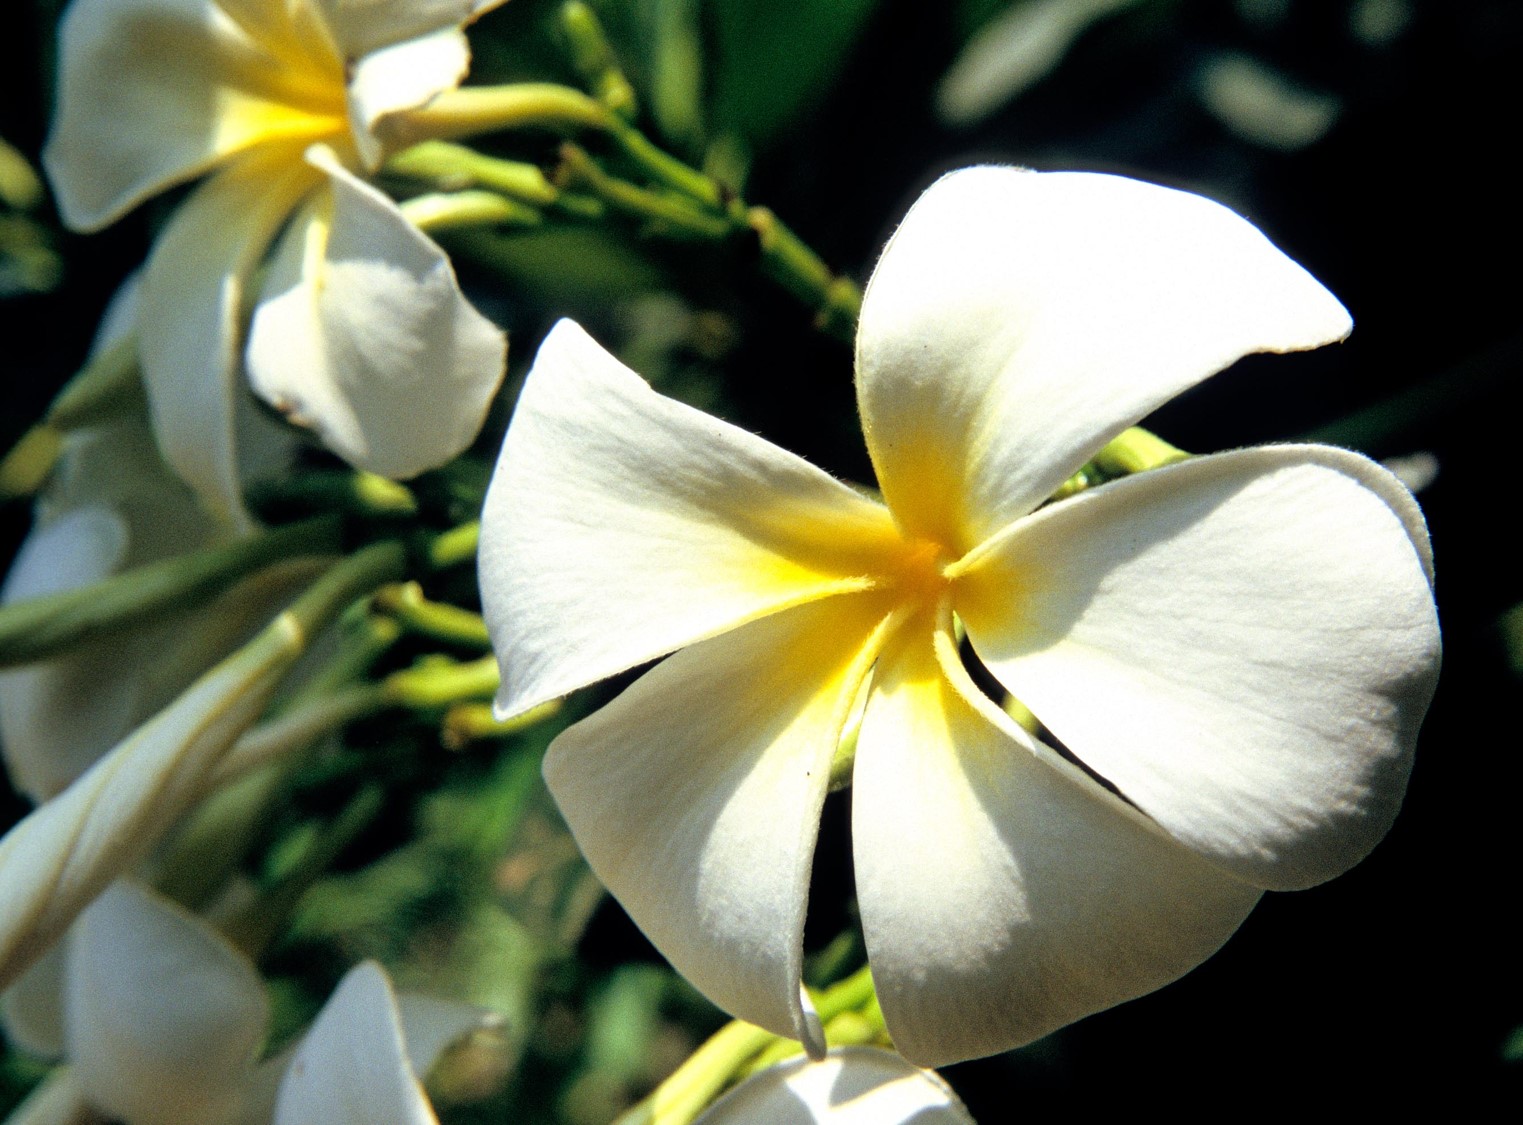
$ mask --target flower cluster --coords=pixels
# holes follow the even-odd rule
[[[165,457],[213,514],[245,523],[239,464],[252,454],[237,441],[243,368],[257,393],[293,423],[314,429],[327,446],[354,464],[388,476],[407,477],[449,461],[473,439],[504,372],[505,344],[501,333],[463,298],[444,252],[406,220],[394,202],[359,178],[377,169],[405,115],[461,81],[469,58],[461,24],[492,4],[458,2],[422,5],[396,0],[358,5],[302,0],[76,0],[61,24],[59,113],[44,158],[65,221],[79,230],[96,230],[175,183],[205,177],[162,230],[146,268],[136,334],[157,438]]]
[[[614,676],[629,686],[548,743],[542,776],[566,823],[548,828],[582,877],[574,848],[676,970],[738,1021],[694,1055],[648,1120],[829,1122],[970,1121],[932,1067],[1004,1051],[1173,981],[1221,948],[1266,891],[1308,888],[1349,870],[1381,841],[1399,810],[1441,657],[1427,526],[1408,488],[1363,455],[1291,443],[1191,457],[1134,428],[1158,407],[1251,353],[1305,351],[1343,340],[1352,324],[1339,300],[1242,217],[1203,197],[1118,176],[977,166],[942,176],[913,205],[871,273],[855,328],[855,388],[873,487],[851,485],[767,440],[661,394],[569,319],[549,331],[523,384],[494,472],[455,469],[412,489],[388,481],[448,465],[473,442],[505,376],[506,337],[464,297],[447,253],[412,222],[595,223],[637,216],[651,232],[748,246],[836,332],[859,301],[775,216],[650,143],[590,8],[571,2],[560,23],[592,95],[543,82],[464,92],[467,24],[503,0],[72,0],[60,26],[58,115],[43,159],[66,224],[93,231],[179,185],[144,269],[107,318],[95,359],[32,435],[46,454],[0,462],[0,492],[36,497],[35,521],[0,594],[0,747],[12,786],[37,805],[0,839],[0,1012],[9,1041],[57,1065],[16,1120],[120,1120],[128,1125],[437,1122],[419,1078],[448,1044],[492,1022],[478,1007],[398,995],[377,962],[352,967],[304,1034],[321,992],[275,1009],[253,959],[326,925],[313,886],[401,916],[441,881],[461,884],[460,918],[499,924],[489,948],[536,980],[570,944],[557,916],[532,935],[503,901],[513,878],[481,826],[527,821],[542,742],[464,765],[396,753],[422,730],[455,742],[514,736],[512,721]],[[831,793],[849,787],[856,904],[868,963],[814,998],[803,985],[805,915],[820,823]],[[405,807],[424,828],[356,892],[334,866],[381,815]],[[555,170],[439,140],[504,121],[562,132]],[[515,1005],[451,922],[391,948],[449,947],[456,981]],[[382,754],[331,735],[388,708],[414,713]],[[296,458],[302,428],[359,472],[305,472]],[[273,474],[270,502],[246,503],[245,485]]]

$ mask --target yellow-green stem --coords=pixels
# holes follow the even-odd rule
[[[425,106],[394,116],[390,138],[398,149],[427,140],[455,139],[506,129],[536,127],[558,130],[581,128],[606,129],[614,119],[608,107],[577,89],[553,83],[524,83],[490,87],[466,87],[443,92]]]
[[[481,648],[489,647],[491,641],[481,615],[450,604],[433,601],[426,597],[416,581],[391,585],[377,593],[373,608],[393,617],[410,631],[438,640]]]

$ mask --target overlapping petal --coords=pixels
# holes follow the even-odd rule
[[[442,464],[461,452],[475,436],[504,372],[506,346],[502,333],[464,299],[444,251],[406,221],[393,202],[343,169],[330,152],[317,147],[307,157],[327,178],[326,189],[314,193],[281,240],[271,264],[251,326],[247,357],[253,389],[293,422],[316,430],[327,446],[353,464],[392,477],[409,477]]]
[[[384,131],[385,118],[395,113],[422,106],[440,93],[461,83],[468,69],[470,54],[466,37],[456,24],[460,21],[452,19],[442,29],[362,54],[351,64],[348,88],[349,117],[352,135],[363,163],[372,170],[378,166],[385,150]],[[442,6],[452,9],[462,6],[454,3]]]
[[[876,654],[887,605],[879,595],[859,594],[800,606],[747,624],[672,655],[600,711],[567,730],[552,745],[544,763],[546,780],[592,869],[674,966],[725,1010],[775,1032],[818,1044],[819,1036],[799,1000],[803,928],[811,857],[833,756],[857,692]]]
[[[1336,299],[1241,217],[1205,198],[1114,176],[981,167],[949,174],[920,197],[885,250],[864,297],[857,344],[857,379],[864,430],[886,500],[905,527],[960,554],[1040,503],[1108,439],[1175,395],[1249,352],[1312,348],[1346,336],[1351,320]]]
[[[132,1125],[180,1125],[191,1120],[208,1125],[228,1121],[239,1108],[270,1014],[262,982],[248,959],[200,921],[159,896],[129,881],[119,881],[106,890],[82,915],[70,934],[67,981],[68,1057],[89,1103]]]
[[[512,714],[773,611],[872,584],[873,563],[899,540],[886,510],[798,458],[753,435],[658,394],[599,347],[578,325],[564,320],[548,335],[525,385],[485,504],[480,562],[485,613],[504,674],[498,709]]]
[[[1021,731],[973,687],[945,627],[934,638],[918,630],[881,660],[860,729],[853,783],[853,840],[859,902],[875,987],[896,1049],[919,1065],[941,1065],[1022,1045],[1093,1012],[1154,990],[1202,962],[1232,934],[1260,897],[1259,891],[1181,848],[1141,816]]]
[[[383,970],[375,962],[364,962],[350,971],[336,989],[294,1055],[281,1084],[275,1110],[274,1125],[437,1125],[437,1119],[409,1062],[397,1000]]]
[[[214,515],[235,525],[248,526],[248,517],[243,505],[236,434],[242,345],[240,319],[248,299],[250,282],[272,236],[300,199],[320,183],[323,175],[284,145],[268,145],[242,156],[199,187],[179,208],[156,242],[142,286],[139,325],[140,352],[155,433],[165,458]]]
[[[316,0],[346,57],[352,60],[389,46],[425,36],[447,27],[457,27],[500,5],[506,0]]]
[[[1413,544],[1409,495],[1391,475],[1358,455],[1326,448],[1285,446],[1216,455],[1120,481],[1040,512],[984,551],[959,582],[958,605],[977,651],[995,674],[1073,752],[1182,843],[1226,870],[1265,889],[1295,889],[1330,879],[1361,859],[1389,829],[1405,789],[1417,732],[1438,675],[1439,632],[1425,567],[1427,538]]]
[[[224,159],[262,142],[295,139],[298,145],[345,128],[343,67],[320,26],[300,18],[306,4],[246,4],[213,0],[77,0],[67,9],[60,27],[59,113],[43,159],[66,222],[77,229],[94,230],[113,221],[139,202],[173,184],[194,178]],[[263,23],[250,35],[250,18]]]
[[[700,1117],[695,1125],[932,1125],[972,1125],[972,1120],[952,1090],[934,1072],[918,1069],[894,1053],[874,1048],[835,1048],[824,1060],[795,1059],[769,1068],[751,1077],[723,1097]]]

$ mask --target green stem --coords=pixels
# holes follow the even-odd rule
[[[475,741],[492,738],[500,738],[519,732],[557,715],[563,708],[562,700],[548,701],[510,719],[498,720],[490,703],[470,701],[453,704],[446,711],[440,730],[442,743],[449,749],[458,750]]]
[[[409,222],[425,232],[434,233],[455,229],[488,226],[534,227],[544,222],[541,213],[515,201],[488,191],[468,190],[448,193],[430,193],[408,199],[399,205]]]
[[[368,517],[414,515],[418,509],[417,499],[408,486],[370,472],[353,470],[310,470],[297,475],[259,481],[248,490],[248,504],[258,513],[278,513],[292,509],[303,512],[336,512]]]
[[[489,87],[467,87],[444,91],[423,107],[396,115],[390,138],[398,149],[429,140],[456,139],[500,130],[537,127],[560,131],[579,128],[606,129],[615,118],[606,106],[579,90],[553,83],[523,83]]]
[[[764,1058],[779,1061],[802,1051],[799,1043],[736,1019],[711,1037],[650,1095],[618,1118],[613,1125],[688,1125],[727,1086],[756,1069]],[[881,1028],[881,1011],[877,1006],[869,968],[865,966],[851,976],[813,997],[829,1043],[872,1041],[887,1035],[872,1026],[875,1019]],[[867,1040],[862,1039],[864,1020],[871,1034]]]
[[[1107,476],[1116,477],[1145,471],[1188,459],[1190,454],[1175,447],[1142,427],[1131,427],[1115,437],[1096,454],[1094,462]]]
[[[463,701],[491,699],[500,687],[500,676],[495,657],[487,656],[475,661],[457,662],[441,658],[429,658],[415,666],[392,674],[380,684],[388,703],[409,708],[439,708]]]
[[[441,190],[456,191],[474,187],[487,188],[509,198],[534,207],[545,207],[555,203],[559,193],[537,165],[489,156],[468,147],[444,141],[435,140],[423,142],[396,154],[386,163],[384,171],[429,183]]]
[[[725,217],[713,214],[696,205],[684,195],[654,191],[610,175],[580,146],[567,141],[562,147],[558,178],[566,187],[581,188],[607,203],[613,209],[669,231],[708,240],[724,239],[733,231],[733,224]]]
[[[797,297],[815,308],[819,327],[849,342],[854,338],[856,322],[861,310],[861,291],[849,279],[835,275],[818,255],[768,209],[754,206],[746,212],[747,224],[757,233],[764,272]]]
[[[743,1021],[733,1021],[710,1038],[648,1096],[618,1118],[613,1125],[687,1125],[724,1089],[734,1075],[779,1037]]]
[[[220,928],[226,937],[251,957],[256,959],[280,931],[300,898],[327,873],[334,860],[373,822],[385,804],[384,788],[377,783],[362,788],[350,801],[335,820],[318,831],[295,865],[271,888],[265,891],[228,919]]]
[[[480,520],[473,520],[441,533],[432,540],[427,550],[427,561],[434,569],[438,570],[475,561],[480,535]]]
[[[490,646],[490,640],[485,623],[480,615],[453,605],[427,599],[418,583],[408,582],[386,587],[377,594],[374,603],[375,610],[389,615],[410,631],[437,640],[484,649]]]
[[[330,553],[338,549],[340,524],[336,517],[323,516],[259,534],[229,544],[139,567],[84,588],[20,602],[0,608],[0,667],[30,662],[100,635],[210,598],[239,578],[270,563],[297,556]]]
[[[563,7],[561,14],[562,27],[569,45],[572,63],[598,98],[614,112],[626,117],[633,117],[637,108],[637,100],[633,88],[618,66],[616,57],[599,22],[589,7],[580,0],[573,0]]]
[[[360,718],[373,714],[387,706],[390,699],[380,684],[358,684],[340,693],[292,709],[245,732],[218,765],[213,784],[222,784],[277,759],[309,746],[324,736]]]

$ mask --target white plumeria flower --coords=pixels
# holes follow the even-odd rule
[[[254,634],[312,575],[314,559],[298,559],[264,568],[207,602],[80,644],[53,659],[0,672],[0,748],[12,785],[38,803],[56,795],[141,723],[161,709],[200,674]],[[38,502],[36,519],[0,591],[3,604],[80,589],[124,571],[228,541],[230,532],[207,516],[194,497],[161,461],[145,416],[130,414],[69,434],[52,480]]]
[[[509,715],[679,649],[606,707],[562,734],[548,751],[544,775],[591,866],[660,950],[713,1001],[736,1016],[821,1047],[799,985],[807,879],[832,760],[856,701],[865,698],[855,758],[852,807],[856,881],[869,960],[889,1032],[905,1057],[927,1066],[1000,1051],[1174,980],[1218,949],[1266,890],[1308,887],[1344,871],[1376,845],[1397,812],[1440,657],[1425,526],[1408,491],[1367,458],[1323,446],[1274,446],[1200,457],[1039,506],[1104,443],[1166,400],[1249,352],[1306,349],[1344,337],[1351,323],[1338,301],[1241,218],[1207,199],[1126,179],[981,167],[947,175],[918,201],[883,254],[865,295],[857,343],[857,392],[882,504],[755,436],[658,395],[567,321],[547,337],[519,402],[485,507],[480,565],[485,609],[504,676],[497,707]],[[983,663],[1084,766],[1027,734],[975,687],[959,656],[954,613]]]
[[[11,783],[38,804],[55,795],[210,666],[248,638],[294,592],[310,563],[273,567],[240,582],[210,603],[78,645],[55,659],[0,673],[0,749]],[[126,570],[229,541],[234,532],[211,518],[161,459],[143,411],[127,406],[117,416],[67,433],[58,460],[35,505],[33,527],[20,548],[0,592],[0,605],[80,589]],[[288,464],[294,452],[288,431],[259,416],[248,393],[241,393],[236,422],[246,475],[264,475]],[[128,335],[136,317],[140,275],[133,275],[111,301],[92,350],[96,356]]]
[[[392,131],[408,112],[461,82],[469,57],[461,26],[493,0],[75,0],[61,25],[59,110],[44,159],[64,220],[75,229],[96,230],[169,186],[206,175],[159,235],[145,276],[137,336],[158,439],[168,461],[217,516],[244,523],[234,425],[247,306],[255,306],[245,352],[254,390],[294,422],[315,429],[328,447],[355,465],[392,477],[410,476],[447,462],[473,439],[504,372],[505,338],[464,299],[444,251],[407,222],[394,202],[358,177],[379,167]],[[252,283],[273,241],[272,256],[257,294]]]
[[[372,961],[358,965],[347,974],[296,1048],[258,1063],[270,1016],[263,983],[250,960],[201,920],[144,886],[122,880],[112,885],[79,917],[57,962],[53,996],[36,988],[28,1015],[31,1028],[54,1025],[54,1051],[68,1064],[63,1091],[50,1094],[128,1125],[296,1125],[436,1125],[437,1120],[418,1079],[451,1043],[494,1019],[479,1008],[424,998],[397,998],[383,969]]]
[[[951,1089],[934,1072],[917,1068],[892,1052],[868,1047],[833,1048],[822,1061],[799,1058],[767,1069],[741,1083],[698,1118],[694,1125],[935,1125],[973,1125],[973,1120]]]

